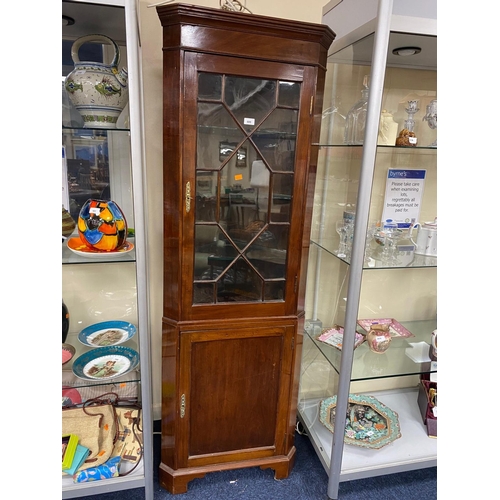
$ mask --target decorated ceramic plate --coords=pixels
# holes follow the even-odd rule
[[[91,258],[104,258],[119,255],[125,254],[130,252],[135,248],[132,242],[126,241],[119,247],[115,250],[111,251],[101,251],[89,248],[79,237],[74,237],[67,240],[67,245],[70,250],[76,254],[84,257]]]
[[[327,328],[322,330],[321,335],[317,336],[317,340],[333,346],[342,351],[343,338],[344,332],[344,327],[335,324],[332,328]],[[358,347],[362,343],[365,341],[365,336],[355,331],[355,339],[354,348]]]
[[[103,347],[121,344],[132,338],[136,332],[136,326],[130,323],[123,321],[105,321],[88,326],[79,333],[78,340],[83,344],[92,347]]]
[[[128,347],[117,345],[118,346],[99,347],[83,354],[74,361],[72,369],[74,374],[80,379],[98,381],[114,379],[123,375],[135,369],[139,364],[139,354],[134,350]]]
[[[76,350],[75,347],[69,344],[63,342],[62,347],[62,365],[66,364],[67,363],[72,359],[75,354]]]
[[[82,402],[81,396],[77,389],[73,388],[69,386],[62,386],[62,406],[70,406],[78,404]]]
[[[350,394],[346,419],[345,436],[344,443],[366,448],[378,449],[387,445],[402,436],[401,435],[398,414],[389,408],[372,396]],[[333,433],[336,414],[336,400],[337,396],[333,396],[320,402],[320,421]]]
[[[383,318],[379,319],[366,319],[358,320],[357,322],[366,332],[370,331],[372,325],[377,324],[385,324],[389,325],[389,331],[392,337],[413,337],[414,335],[396,320],[391,318]]]

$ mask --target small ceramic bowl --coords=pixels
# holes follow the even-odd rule
[[[63,365],[69,362],[74,356],[76,351],[75,347],[69,344],[63,342],[62,347],[62,365]]]

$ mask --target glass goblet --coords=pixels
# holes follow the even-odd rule
[[[340,239],[339,242],[339,246],[337,252],[337,256],[344,259],[347,255],[347,226],[343,220],[338,220],[336,223],[336,231],[339,235]]]

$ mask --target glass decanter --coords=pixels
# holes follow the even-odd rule
[[[431,100],[429,104],[426,107],[426,113],[422,120],[427,121],[428,125],[431,130],[437,129],[437,100]],[[433,143],[428,146],[432,147],[437,147],[437,139]]]
[[[322,113],[322,120],[324,120],[324,125],[321,126],[321,137],[320,141],[330,144],[340,144],[344,139],[344,134],[346,121],[346,117],[340,112],[341,102],[338,96],[333,98],[331,106],[327,107]]]
[[[415,129],[415,125],[414,116],[419,110],[418,105],[418,100],[409,100],[408,105],[405,109],[405,110],[408,114],[408,118],[405,120],[404,124],[404,128],[405,128],[410,132],[415,132],[414,127]]]
[[[414,131],[415,125],[414,115],[419,111],[418,104],[418,100],[408,100],[405,110],[408,114],[408,118],[404,122],[403,128],[396,139],[396,146],[410,146],[415,147],[417,144],[417,139],[416,135]]]
[[[344,143],[350,145],[358,145],[363,144],[367,111],[369,88],[368,81],[369,77],[365,74],[363,82],[364,87],[361,92],[362,98],[352,106],[347,115],[345,128]]]
[[[408,106],[404,110],[408,113],[408,117],[405,121],[404,128],[405,128],[411,132],[415,132],[415,120],[412,118],[421,110],[418,106],[418,100],[414,101],[408,101]]]

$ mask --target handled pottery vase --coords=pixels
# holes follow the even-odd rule
[[[119,116],[128,102],[128,74],[125,68],[118,70],[120,55],[118,45],[109,37],[99,34],[90,34],[79,38],[72,44],[71,55],[75,66],[73,71],[65,78],[65,88],[70,100],[82,116],[85,128],[115,128]],[[86,42],[101,42],[111,45],[114,49],[114,56],[110,65],[99,62],[80,61],[78,54],[80,47]]]

